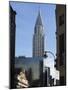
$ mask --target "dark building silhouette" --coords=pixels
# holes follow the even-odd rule
[[[10,40],[10,88],[14,88],[15,87],[14,84],[15,86],[14,81],[14,71],[15,57],[15,35],[16,29],[15,18],[16,12],[11,8],[13,7],[9,6],[9,26]]]
[[[43,86],[47,87],[50,86],[50,68],[48,67],[44,67],[43,78]]]
[[[40,71],[40,86],[43,87],[43,60],[41,60],[40,63],[40,69],[39,67]]]
[[[56,65],[57,70],[59,70],[60,74],[60,83],[59,81],[60,85],[66,85],[66,5],[56,5],[56,38],[57,46],[56,44],[57,52],[56,56],[57,55],[56,63],[55,67]]]

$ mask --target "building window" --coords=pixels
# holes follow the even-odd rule
[[[59,25],[63,25],[64,23],[64,15],[63,13],[60,17],[59,15]]]
[[[61,78],[60,76],[60,85],[66,85],[66,80],[63,75]]]
[[[60,53],[64,53],[64,34],[63,34],[59,36],[59,51]]]
[[[60,62],[60,66],[64,64],[64,34],[63,34],[59,36],[59,50]]]
[[[60,66],[64,65],[64,54],[60,54]]]

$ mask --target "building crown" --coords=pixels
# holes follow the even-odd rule
[[[40,10],[39,10],[36,22],[36,25],[43,25],[42,22],[41,15],[40,14]]]

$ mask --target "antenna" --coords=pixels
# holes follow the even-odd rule
[[[40,4],[38,8],[38,12],[40,15]]]

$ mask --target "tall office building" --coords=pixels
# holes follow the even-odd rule
[[[59,70],[60,74],[60,85],[66,85],[66,5],[56,5],[56,36],[57,48],[56,46],[57,50],[57,54],[56,65],[57,70]]]
[[[14,88],[14,72],[15,58],[15,38],[16,26],[15,19],[16,13],[12,8],[10,5],[9,10],[9,25],[10,39],[10,88]]]
[[[33,41],[33,57],[39,57],[43,56],[44,52],[44,37],[43,26],[41,18],[40,12],[39,10],[38,14],[35,26],[34,30]]]

